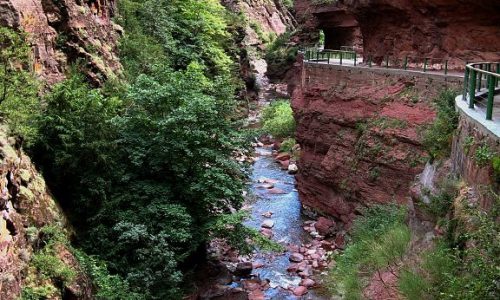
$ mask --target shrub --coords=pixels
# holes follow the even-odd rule
[[[500,156],[496,156],[492,158],[492,165],[493,171],[495,178],[496,182],[500,182]]]
[[[474,153],[474,158],[478,166],[483,167],[487,165],[490,162],[494,155],[491,151],[489,147],[486,145],[480,145],[476,150],[475,155]]]
[[[108,270],[105,262],[94,256],[90,256],[79,250],[74,250],[74,254],[85,273],[89,275],[96,288],[95,298],[99,300],[135,300],[141,299],[141,295],[135,293],[130,290],[129,284],[117,275],[111,275]]]
[[[16,32],[6,27],[0,27],[0,111],[7,120],[10,128],[11,134],[19,136],[25,140],[29,146],[37,135],[37,121],[41,111],[40,102],[38,96],[38,84],[33,74],[28,71],[32,63],[29,58],[31,51],[29,44],[26,42],[24,34]]]
[[[455,100],[456,92],[449,90],[444,90],[433,100],[437,110],[437,116],[433,124],[428,127],[424,132],[423,143],[432,159],[448,157],[450,153],[453,135],[458,125],[458,114],[455,109]]]
[[[337,263],[336,267],[329,272],[328,286],[332,292],[341,294],[347,299],[362,299],[361,294],[366,282],[366,278],[378,270],[390,268],[403,257],[408,248],[410,240],[410,231],[408,227],[404,222],[406,215],[406,210],[395,205],[377,205],[366,209],[363,215],[354,221],[352,231],[352,240],[344,252],[336,259]]]
[[[76,277],[76,272],[63,262],[56,254],[53,249],[48,249],[35,254],[32,259],[32,263],[42,275],[53,280],[60,281],[64,283],[69,283]]]
[[[439,192],[434,195],[430,195],[430,202],[425,208],[431,215],[437,218],[443,218],[449,213],[452,208],[452,204],[454,200],[458,194],[458,190],[459,186],[457,181],[451,178],[447,178],[438,184]]]
[[[44,284],[46,285],[34,286],[26,286],[22,288],[21,295],[21,300],[33,300],[48,299],[52,299],[57,296],[58,290],[58,289],[54,287],[55,286],[48,284]]]
[[[400,277],[398,281],[398,287],[400,292],[409,300],[414,300],[427,299],[427,292],[429,288],[428,282],[420,275],[410,270],[402,270],[400,273]]]
[[[297,55],[298,51],[298,47],[289,43],[290,39],[292,35],[292,32],[287,31],[272,41],[269,45],[266,50],[265,59],[268,64],[268,69],[267,74],[271,79],[276,78],[282,78],[291,68],[296,60]]]
[[[291,153],[293,149],[293,148],[296,144],[296,140],[293,138],[288,138],[284,140],[283,141],[280,146],[280,152],[287,152]]]
[[[285,100],[279,100],[272,103],[264,109],[263,114],[263,129],[270,134],[277,138],[281,138],[290,137],[294,135],[295,129],[295,121],[293,116],[293,112],[289,102]]]
[[[467,221],[468,225],[450,227],[449,235],[451,239],[440,239],[434,248],[424,253],[421,265],[415,267],[411,274],[403,272],[399,282],[400,291],[409,299],[497,299],[500,291],[498,284],[498,270],[500,250],[500,243],[499,226],[496,220],[495,207],[492,215],[488,215],[475,208],[465,207],[462,213],[465,219],[453,220],[455,223]]]

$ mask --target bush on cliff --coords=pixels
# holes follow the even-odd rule
[[[36,122],[41,110],[38,94],[39,86],[33,74],[29,71],[32,63],[29,58],[31,53],[31,48],[25,39],[25,35],[9,28],[0,26],[0,111],[2,115],[8,123],[11,134],[20,137],[30,144],[36,136],[37,132]]]
[[[406,272],[408,276],[401,277],[399,281],[400,291],[409,299],[497,299],[500,292],[498,282],[499,278],[498,267],[500,263],[500,240],[498,218],[498,202],[494,204],[493,209],[487,213],[461,199],[455,200],[454,209],[454,217],[448,221],[446,234],[438,240],[434,248],[426,251],[419,260],[423,263],[410,266]],[[421,289],[413,288],[416,281],[421,283]]]
[[[458,114],[455,109],[455,98],[457,93],[451,90],[444,90],[433,100],[437,111],[437,116],[433,124],[432,124],[424,131],[423,138],[423,143],[432,159],[439,158],[444,158],[449,156],[451,151],[451,145],[454,132],[458,125]]]
[[[278,79],[282,79],[285,75],[292,67],[297,58],[298,47],[289,43],[290,39],[293,33],[288,31],[279,36],[268,46],[266,50],[265,59],[268,65],[267,75],[271,80]]]
[[[263,112],[263,129],[274,137],[279,138],[293,137],[295,130],[295,121],[293,116],[293,112],[289,102],[290,101],[284,100],[273,101],[268,107],[266,107]]]

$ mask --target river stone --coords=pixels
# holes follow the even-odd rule
[[[288,169],[290,165],[290,161],[289,160],[285,160],[283,161],[279,161],[282,170],[288,170]]]
[[[292,174],[296,174],[298,171],[298,166],[295,164],[290,164],[288,167],[288,173],[294,175]]]
[[[264,263],[260,262],[254,262],[252,263],[253,269],[258,269],[264,267]]]
[[[308,291],[306,287],[304,286],[301,286],[294,288],[293,293],[295,296],[300,297],[306,294],[307,294]]]
[[[291,263],[287,269],[287,272],[294,273],[296,273],[298,270],[298,264],[294,263],[292,263],[292,265]]]
[[[273,184],[269,184],[268,183],[264,184],[261,184],[256,187],[259,189],[271,189],[275,186]]]
[[[285,152],[286,153],[281,153],[277,155],[275,159],[278,161],[286,161],[290,160],[291,157],[290,154]]]
[[[313,287],[315,284],[314,280],[306,278],[301,281],[300,285],[308,288]]]
[[[320,217],[314,226],[320,235],[325,236],[326,236],[332,233],[333,230],[335,225],[335,222],[331,220],[324,217]]]
[[[269,211],[262,213],[261,215],[266,218],[271,218],[273,214],[273,212]]]
[[[273,194],[276,195],[281,194],[285,194],[287,193],[283,190],[278,188],[273,188],[268,190],[269,194]]]
[[[261,227],[270,229],[274,227],[274,221],[270,219],[267,219],[262,222]]]
[[[293,262],[294,262],[298,263],[303,261],[304,260],[304,256],[302,254],[298,253],[292,253],[290,256],[289,260]]]
[[[273,233],[271,229],[265,228],[261,228],[260,233],[265,236],[265,237],[270,238],[273,236]]]

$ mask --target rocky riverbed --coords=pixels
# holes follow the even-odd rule
[[[322,279],[327,269],[335,264],[331,259],[334,253],[343,247],[343,235],[338,232],[334,221],[322,217],[316,218],[309,218],[302,214],[302,209],[295,185],[294,168],[287,168],[294,165],[293,157],[285,168],[282,163],[284,158],[291,159],[285,155],[278,155],[273,149],[273,144],[258,143],[255,152],[255,157],[249,184],[249,195],[243,209],[248,210],[250,217],[244,224],[257,230],[262,234],[283,246],[283,252],[271,252],[258,249],[249,255],[238,255],[237,251],[226,246],[220,240],[212,243],[211,253],[217,256],[222,263],[230,272],[226,277],[225,284],[219,286],[216,294],[207,295],[206,299],[249,299],[253,300],[266,299],[328,299],[323,293]]]

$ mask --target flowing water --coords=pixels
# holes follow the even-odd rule
[[[252,181],[250,189],[255,197],[253,201],[247,204],[251,212],[251,219],[246,222],[247,226],[257,229],[261,228],[262,223],[266,218],[261,215],[269,211],[273,213],[271,218],[274,222],[273,233],[273,240],[285,246],[290,245],[300,245],[310,242],[311,237],[303,228],[304,217],[301,213],[301,206],[298,193],[295,187],[295,177],[282,170],[271,155],[271,149],[257,148],[258,158],[252,168]],[[255,269],[254,273],[262,279],[269,279],[271,288],[265,292],[266,299],[296,299],[287,288],[298,286],[301,280],[299,276],[288,273],[286,269],[290,265],[289,258],[291,253],[287,250],[283,255],[259,251],[254,258],[254,262],[260,262],[264,264],[263,268]],[[263,181],[273,182],[274,187],[283,191],[283,194],[270,194],[269,189],[263,188]],[[307,294],[300,299],[325,299],[313,290],[311,288]]]

